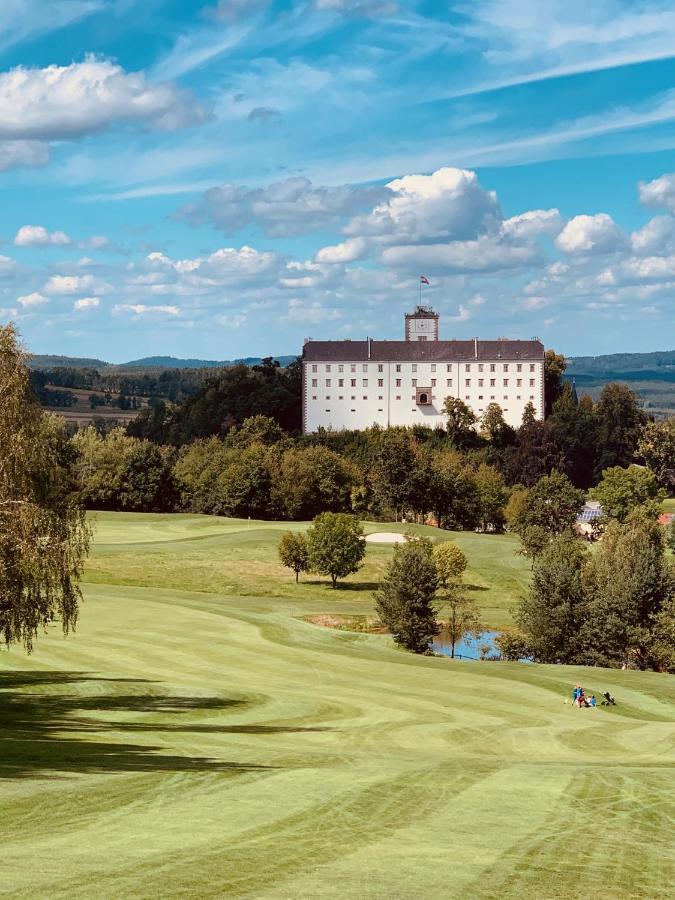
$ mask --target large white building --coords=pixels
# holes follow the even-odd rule
[[[491,402],[499,403],[507,423],[515,427],[520,426],[526,405],[531,401],[539,419],[544,417],[544,348],[540,340],[439,340],[439,315],[429,308],[418,306],[414,313],[405,315],[405,341],[349,340],[320,341],[306,340],[303,351],[303,429],[305,433],[317,431],[321,427],[334,430],[367,428],[377,424],[383,427],[421,424],[433,427],[446,424],[442,406],[447,397],[460,398],[480,417]]]

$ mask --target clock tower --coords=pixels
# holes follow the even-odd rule
[[[407,313],[405,316],[405,341],[439,341],[439,314],[435,312],[429,307],[418,305],[413,313]]]

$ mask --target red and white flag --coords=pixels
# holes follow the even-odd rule
[[[420,275],[420,283],[423,284],[429,285],[430,283],[428,279],[425,275]]]

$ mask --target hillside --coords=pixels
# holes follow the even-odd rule
[[[70,368],[77,369],[84,368],[126,370],[132,370],[149,368],[158,369],[193,369],[229,367],[240,364],[250,366],[261,365],[263,357],[250,357],[219,361],[194,358],[183,359],[170,356],[152,356],[117,364],[94,358],[86,358],[70,357],[59,355],[43,355],[35,354],[30,356],[29,365],[32,369]],[[283,355],[275,357],[283,367],[297,359],[295,355]]]
[[[575,357],[569,359],[566,374],[567,378],[575,381],[579,394],[587,394],[597,399],[604,385],[609,382],[622,382],[641,397],[646,410],[658,417],[668,416],[675,414],[675,350],[649,353],[623,354],[616,354],[594,357]]]

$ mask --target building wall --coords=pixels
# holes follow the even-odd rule
[[[490,402],[500,404],[506,422],[514,427],[520,426],[526,404],[532,401],[538,418],[544,418],[543,360],[499,360],[492,361],[413,362],[313,362],[303,361],[304,432],[313,432],[322,427],[334,430],[367,428],[375,424],[387,426],[422,424],[432,427],[445,424],[443,404],[447,396],[461,399],[480,417]],[[416,405],[416,391],[421,388],[430,388],[432,403],[427,406]]]

